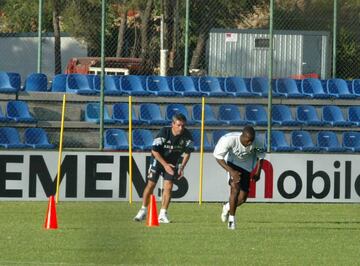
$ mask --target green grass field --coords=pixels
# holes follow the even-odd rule
[[[131,221],[141,203],[111,202],[60,202],[57,206],[59,230],[44,230],[43,226],[48,202],[0,202],[0,265],[105,265],[138,264],[223,265],[235,264],[240,265],[360,265],[360,204],[262,204],[248,203],[241,207],[237,214],[237,227],[235,231],[228,230],[220,220],[221,203],[204,203],[200,206],[196,203],[172,203],[168,213],[174,222],[156,227],[148,227],[144,224]]]

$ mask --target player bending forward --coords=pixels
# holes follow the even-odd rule
[[[255,132],[254,128],[250,126],[245,126],[242,132],[229,133],[221,137],[215,147],[213,154],[219,164],[227,171],[228,177],[228,182],[230,186],[230,191],[229,202],[223,205],[221,220],[224,222],[228,221],[228,229],[234,230],[236,226],[235,214],[237,207],[246,202],[248,196],[250,177],[256,181],[259,181],[262,166],[262,162],[265,155],[264,150],[255,139]],[[256,172],[252,177],[250,174],[254,168],[255,161],[256,163]]]

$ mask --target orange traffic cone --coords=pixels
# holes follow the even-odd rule
[[[57,229],[58,227],[57,223],[56,208],[54,197],[52,194],[49,198],[49,200],[47,212],[44,226],[46,230],[47,229]]]
[[[148,209],[147,220],[146,225],[150,227],[157,226],[159,226],[158,217],[157,213],[156,200],[154,195],[151,195],[150,198],[150,203],[148,207]]]

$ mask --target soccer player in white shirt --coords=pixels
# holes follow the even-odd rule
[[[250,179],[259,180],[262,166],[262,160],[265,156],[263,147],[255,140],[255,129],[249,125],[243,128],[242,132],[229,133],[221,137],[215,147],[213,154],[217,161],[228,173],[230,192],[229,202],[224,204],[221,216],[222,221],[224,222],[228,221],[228,229],[234,229],[236,228],[235,214],[237,207],[246,202],[249,190]],[[255,167],[256,170],[254,175],[250,174]]]

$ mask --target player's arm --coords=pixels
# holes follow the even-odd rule
[[[170,175],[174,175],[174,171],[173,169],[175,166],[166,162],[164,158],[162,157],[160,153],[154,150],[151,151],[151,152],[154,157],[164,168],[166,172]]]
[[[184,173],[184,169],[187,164],[188,160],[189,162],[190,157],[190,153],[185,153],[183,157],[182,163],[180,164],[178,172],[179,175],[179,179],[183,177]]]
[[[260,176],[262,168],[263,163],[263,159],[259,159],[258,157],[257,162],[255,168],[255,170],[256,168],[255,173],[253,177],[254,180],[257,181],[260,179]]]
[[[224,159],[220,159],[216,158],[216,160],[222,168],[224,168],[230,175],[234,183],[238,183],[239,182],[241,177],[241,173],[238,171],[237,171],[231,167],[226,163]]]

